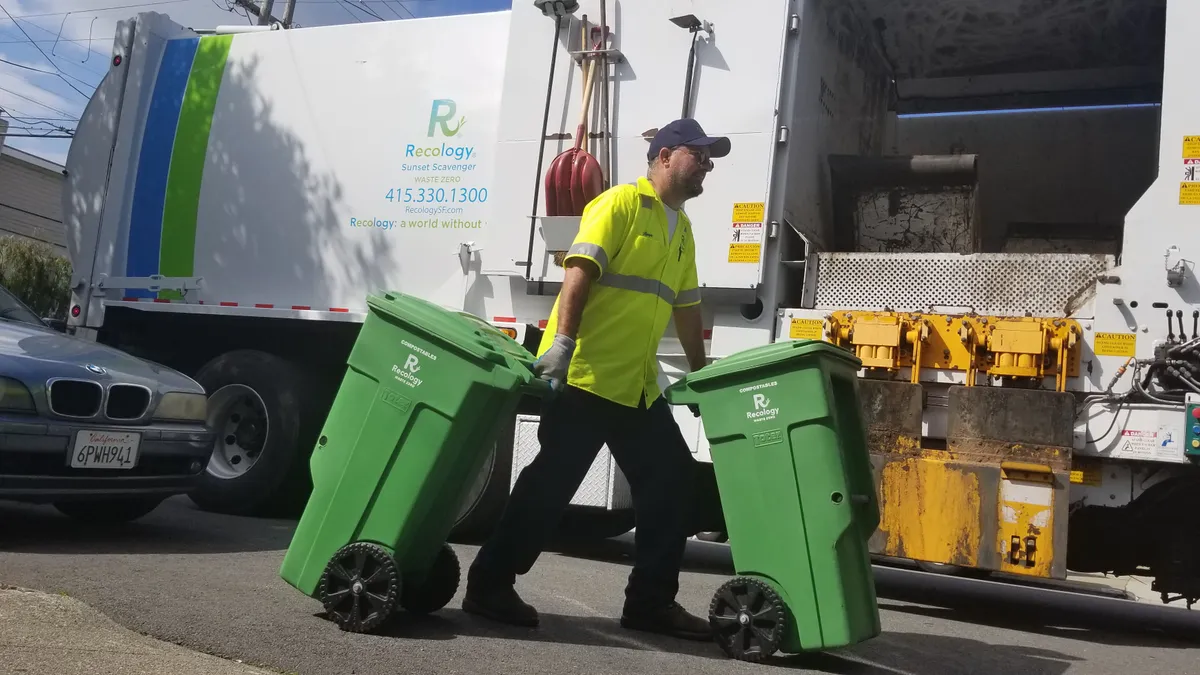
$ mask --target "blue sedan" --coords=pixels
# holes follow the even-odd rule
[[[203,388],[193,380],[173,370],[96,343],[58,331],[0,285],[0,499],[50,504],[69,516],[94,522],[119,522],[133,520],[148,514],[169,496],[188,492],[201,480],[214,445],[214,431],[206,425],[207,400]]]

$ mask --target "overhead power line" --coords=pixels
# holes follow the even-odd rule
[[[56,73],[52,71],[48,71],[36,68],[4,59],[0,57],[0,63],[44,74],[55,75]],[[28,41],[17,41],[23,43]]]
[[[49,71],[18,63],[0,58],[0,64],[4,64],[42,74],[57,76],[66,76],[76,80],[86,86],[96,88],[90,83],[67,73],[59,72]]]
[[[11,128],[6,131],[0,137],[17,138],[61,139],[73,139],[73,133],[69,133],[57,131],[41,132],[32,132],[25,130],[17,130],[15,133]]]
[[[68,80],[54,62],[44,51],[40,46],[34,43],[34,46],[56,71],[56,75],[65,83],[84,98],[90,98],[90,96],[82,91]],[[14,24],[32,44],[32,39],[20,24],[13,19]],[[3,11],[11,19],[13,18],[6,8],[0,3],[0,11]]]
[[[109,42],[114,39],[110,36],[101,38],[63,38],[56,40],[48,39],[26,40],[0,40],[0,45],[11,44],[53,44],[57,42],[84,43],[97,42],[95,41],[105,42]]]
[[[23,125],[35,127],[42,125],[55,129],[63,130],[67,130],[66,126],[57,122],[67,121],[78,122],[78,120],[68,120],[57,118],[42,118],[20,114],[14,114],[13,110],[0,106],[0,115],[6,115],[10,118]]]
[[[71,113],[62,110],[41,102],[19,93],[3,87],[0,87],[0,92],[4,92],[21,99],[66,116],[71,116]]]
[[[351,2],[347,0],[343,0],[342,4],[347,10],[352,7],[378,20],[383,21],[384,19],[364,5],[360,5],[355,2]]]
[[[10,41],[4,41],[3,44],[23,44],[27,43],[35,45],[64,42],[76,43],[89,54],[81,63],[86,63],[93,53],[107,60],[107,53],[92,49],[90,43],[97,41],[112,41],[112,37],[92,39],[89,31],[89,38],[79,38],[69,39],[61,36],[61,27],[59,32],[47,28],[35,22],[22,17],[16,17],[18,21],[32,27],[45,34],[54,36],[53,40],[48,38],[39,40],[30,39]],[[78,64],[77,67],[103,78],[104,74]],[[0,23],[7,20],[0,15]],[[17,27],[21,28],[20,24],[13,22]],[[53,54],[61,59],[66,57]],[[29,35],[22,29],[22,34]],[[99,16],[93,18],[93,23]]]
[[[83,14],[91,14],[91,13],[143,7],[170,4],[176,4],[191,1],[189,0],[156,0],[154,1],[93,8],[82,8],[61,12],[48,12],[32,13],[16,15],[9,15],[9,19],[14,20],[44,17],[61,16],[72,13]]]

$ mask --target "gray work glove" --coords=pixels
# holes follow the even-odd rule
[[[560,391],[565,386],[569,367],[576,345],[575,340],[565,335],[556,334],[550,347],[533,365],[533,371],[539,378],[550,382],[553,390]]]

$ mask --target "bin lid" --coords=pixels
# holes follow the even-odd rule
[[[790,339],[743,350],[721,359],[697,371],[688,374],[685,379],[688,384],[694,384],[742,374],[751,371],[778,365],[788,361],[816,358],[832,358],[844,361],[857,369],[861,367],[861,360],[853,354],[828,342],[817,340]]]
[[[535,357],[526,349],[495,326],[467,312],[452,310],[408,294],[393,291],[367,297],[367,302],[370,307],[391,317],[404,325],[414,333],[427,335],[454,346],[465,355],[511,368],[532,375],[532,367]]]

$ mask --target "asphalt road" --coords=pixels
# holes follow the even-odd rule
[[[71,522],[51,509],[0,503],[0,582],[72,595],[131,629],[202,651],[282,671],[309,674],[389,673],[602,674],[646,673],[695,675],[764,672],[763,667],[728,660],[715,646],[627,632],[616,623],[632,545],[615,539],[593,550],[547,553],[518,588],[542,612],[542,628],[534,630],[498,626],[460,612],[461,594],[438,614],[420,621],[400,620],[378,635],[345,634],[319,616],[320,606],[282,582],[277,572],[293,526],[291,522],[217,516],[196,510],[187,499],[176,499],[142,521],[111,531],[98,531]],[[1200,611],[876,567],[884,634],[869,642],[832,653],[776,657],[769,666],[802,673],[1028,675],[1162,673],[1200,673]],[[697,542],[690,548],[679,601],[694,612],[702,612],[715,589],[732,571],[727,547]],[[474,546],[456,546],[464,568],[474,556]]]

